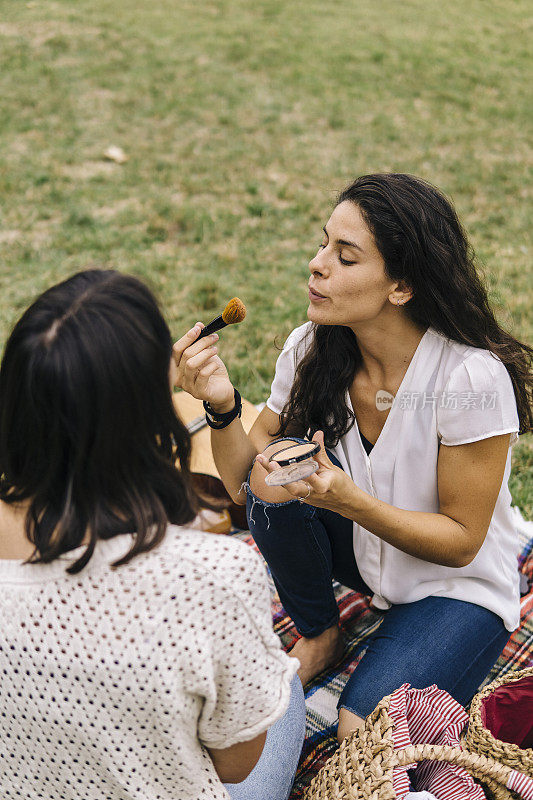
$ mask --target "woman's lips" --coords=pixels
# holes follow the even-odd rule
[[[309,288],[309,299],[312,301],[322,301],[328,299],[328,298],[320,294],[314,290],[310,287]]]

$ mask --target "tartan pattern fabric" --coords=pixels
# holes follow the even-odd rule
[[[365,640],[379,625],[382,615],[369,608],[368,598],[347,589],[334,582],[334,589],[340,612],[340,625],[348,643],[342,661],[333,668],[321,674],[306,689],[307,718],[306,723],[306,737],[295,782],[289,800],[301,800],[305,787],[337,748],[336,731],[337,716],[336,703],[348,678],[355,669],[365,649]],[[529,580],[529,592],[522,598],[520,627],[512,633],[501,655],[483,685],[506,673],[533,665],[533,522],[525,522],[518,513],[516,519],[520,537],[519,569]],[[286,650],[290,650],[299,637],[290,618],[284,611],[270,577],[274,628]],[[233,534],[257,550],[249,532],[238,531]]]

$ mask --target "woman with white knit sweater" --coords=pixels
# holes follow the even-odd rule
[[[253,550],[241,542],[188,529],[200,505],[189,477],[190,436],[173,409],[171,390],[177,376],[169,330],[151,293],[139,280],[111,271],[84,271],[44,293],[22,316],[8,340],[0,370],[0,607],[3,619],[0,652],[0,797],[33,800],[131,800],[200,800],[287,799],[304,737],[304,694],[296,671],[300,663],[284,653],[272,628],[269,596],[264,567]]]

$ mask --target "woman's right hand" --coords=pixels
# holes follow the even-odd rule
[[[197,324],[175,343],[173,347],[173,357],[176,367],[175,386],[184,390],[196,398],[208,402],[214,410],[220,413],[231,410],[234,406],[234,389],[229,378],[227,370],[223,362],[217,354],[216,343],[219,337],[216,333],[198,340],[199,335],[203,327],[202,322]]]

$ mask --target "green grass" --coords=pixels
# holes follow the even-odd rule
[[[0,1],[0,209],[0,342],[24,307],[45,287],[78,269],[99,264],[138,274],[156,289],[176,337],[198,318],[208,320],[233,295],[241,296],[249,310],[246,329],[225,331],[222,348],[234,381],[251,401],[267,396],[277,352],[273,342],[306,318],[306,266],[316,247],[336,193],[356,175],[371,171],[408,171],[432,181],[453,198],[478,253],[499,319],[517,338],[532,342],[533,325],[527,181],[531,161],[528,141],[531,73],[528,50],[528,3],[524,0],[403,0],[335,0],[185,1],[68,0],[17,2]],[[514,449],[511,485],[514,499],[529,517],[533,517],[532,437],[524,437]],[[129,159],[122,166],[102,159],[108,145],[122,146]]]

